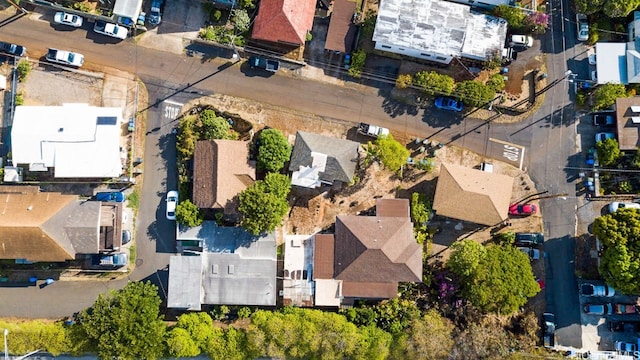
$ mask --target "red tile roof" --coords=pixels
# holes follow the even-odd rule
[[[259,4],[258,14],[255,20],[252,35],[252,39],[274,42],[281,42],[299,45],[303,45],[306,40],[306,33],[312,29],[316,0],[261,0]]]
[[[314,255],[314,273],[313,275],[314,279],[333,279],[334,253],[334,235],[330,234],[315,234]]]

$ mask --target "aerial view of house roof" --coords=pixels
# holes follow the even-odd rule
[[[335,235],[316,236],[316,248],[314,253],[315,279],[331,278],[342,281],[341,295],[345,297],[362,298],[389,298],[397,296],[397,286],[399,281],[416,282],[422,281],[422,248],[415,240],[413,233],[413,225],[409,216],[409,201],[405,199],[377,199],[376,204],[376,216],[338,216],[336,220]]]
[[[631,97],[627,98],[620,98],[616,99],[616,116],[617,136],[620,150],[636,151],[640,146],[640,98],[636,97]]]
[[[353,160],[358,158],[358,143],[350,140],[340,139],[328,136],[307,132],[298,131],[297,134],[291,157],[289,170],[293,172],[292,179],[292,184],[307,187],[318,187],[322,181],[330,184],[337,180],[346,183],[352,182],[357,162]]]
[[[196,256],[172,256],[169,271],[168,306],[172,308],[199,310],[202,304],[249,305],[274,306],[276,301],[276,244],[275,233],[255,237],[239,227],[220,227],[213,221],[205,221],[201,226],[190,228],[181,228],[177,236],[178,241],[193,240],[202,242],[202,252]]]
[[[69,195],[53,192],[40,192],[37,186],[0,186],[0,201],[4,204],[0,219],[0,259],[26,259],[30,261],[50,261],[57,262],[74,259],[76,254],[81,253],[91,254],[96,253],[101,249],[100,238],[101,201],[79,201],[76,195]],[[113,216],[109,214],[108,219],[113,224]]]
[[[500,51],[504,46],[507,33],[507,22],[503,19],[470,11],[470,6],[439,0],[386,0],[381,2],[373,36],[373,41],[413,50],[417,55],[420,51],[431,52],[455,57],[460,56],[482,61],[486,60],[496,51]]]
[[[120,138],[122,118],[122,109],[89,106],[88,104],[65,104],[61,106],[22,106],[16,107],[11,134],[11,143],[12,159],[14,164],[28,164],[31,171],[46,171],[53,166],[56,178],[108,178],[119,177],[122,173],[122,165],[120,155]]]
[[[259,4],[258,14],[254,21],[253,30],[251,35],[253,39],[296,45],[304,45],[307,33],[312,28],[316,2],[315,0],[261,0]]]
[[[326,38],[325,49],[329,50],[338,51],[344,53],[351,53],[355,44],[354,43],[357,30],[357,26],[354,24],[353,19],[356,8],[356,2],[349,0],[334,0],[333,9]]]
[[[457,165],[443,163],[439,175],[433,204],[433,208],[439,216],[444,216],[485,225],[495,225],[508,218],[508,210],[512,192],[513,178],[505,175],[486,172]]]
[[[196,206],[205,209],[223,209],[226,214],[236,213],[238,204],[237,195],[248,187],[253,184],[256,178],[255,162],[249,160],[249,143],[244,141],[224,140],[217,140],[209,141],[197,141],[193,159],[194,164],[193,181],[193,201]]]

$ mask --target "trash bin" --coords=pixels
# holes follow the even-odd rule
[[[30,277],[29,280],[30,283],[36,283],[38,279],[37,277]]]
[[[47,278],[45,281],[46,286],[47,285],[50,285],[54,283],[55,281],[55,280],[51,278]]]

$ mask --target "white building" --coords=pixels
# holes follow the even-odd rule
[[[459,3],[467,5],[474,7],[493,8],[499,5],[509,5],[514,6],[516,1],[508,0],[481,0],[483,1],[477,0],[448,0],[450,1]]]
[[[469,6],[440,0],[382,0],[380,4],[379,11],[373,36],[376,49],[446,64],[450,63],[455,56],[480,61],[486,61],[496,54],[500,54],[505,44],[507,32],[507,22],[503,19],[477,13],[471,11]]]
[[[122,173],[122,165],[120,151],[120,138],[123,120],[121,108],[92,107],[87,104],[64,104],[60,106],[20,106],[16,107],[11,136],[12,161],[14,165],[29,165],[29,171],[48,171],[53,168],[55,178],[110,178],[119,177]]]
[[[596,43],[596,58],[597,84],[604,84],[608,83],[621,84],[640,83],[640,11],[634,11],[634,20],[628,24],[628,42],[624,43],[610,43],[600,42]]]

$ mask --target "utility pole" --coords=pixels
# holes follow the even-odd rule
[[[9,332],[8,329],[4,329],[4,356],[5,360],[8,360],[8,349],[7,340],[7,336]]]

